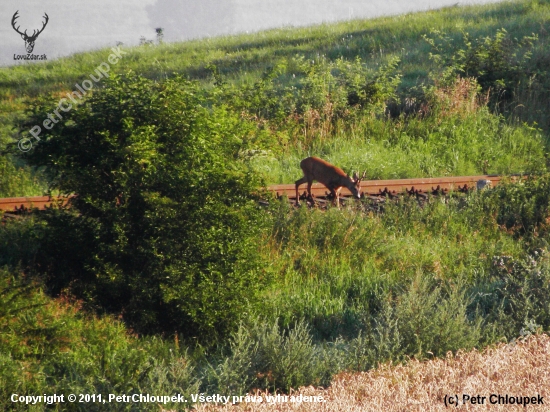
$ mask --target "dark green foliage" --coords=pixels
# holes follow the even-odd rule
[[[104,397],[111,393],[160,393],[189,395],[198,391],[199,385],[195,370],[196,365],[186,352],[174,345],[156,338],[141,340],[131,337],[121,323],[109,318],[99,319],[81,316],[76,305],[63,300],[53,301],[38,290],[38,285],[11,276],[5,269],[0,269],[0,409],[28,411],[29,405],[11,402],[10,398],[13,393],[37,396],[44,393],[70,394],[93,394],[102,393]],[[58,410],[82,411],[106,410],[102,403],[65,403]],[[135,404],[118,403],[110,405],[109,410],[138,410]],[[139,404],[139,410],[158,410],[156,405]],[[43,404],[38,404],[34,410],[43,410]]]
[[[484,36],[473,40],[467,32],[463,32],[462,46],[457,47],[453,41],[443,33],[436,31],[432,33],[433,37],[424,36],[425,40],[431,45],[433,52],[429,55],[442,70],[442,81],[447,84],[458,76],[475,78],[484,92],[489,92],[494,103],[508,101],[513,97],[514,91],[520,83],[526,82],[535,75],[528,63],[538,38],[536,34],[526,36],[520,41],[511,37],[504,28],[498,30],[494,36]]]
[[[258,214],[252,193],[260,183],[238,163],[231,160],[240,147],[240,137],[248,130],[224,109],[208,109],[201,106],[200,92],[196,85],[180,79],[158,84],[133,75],[122,78],[116,77],[78,109],[69,112],[26,157],[31,164],[47,166],[54,188],[64,193],[78,193],[70,211],[54,210],[44,215],[48,224],[43,236],[39,264],[53,292],[57,293],[66,288],[91,304],[112,313],[122,313],[128,325],[143,333],[178,330],[188,337],[196,337],[205,342],[223,335],[235,324],[259,285],[259,269],[255,257],[253,238],[258,229]],[[50,105],[36,106],[28,124],[35,124],[45,117]]]

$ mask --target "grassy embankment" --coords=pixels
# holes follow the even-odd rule
[[[367,66],[367,71],[372,73],[381,64],[395,57],[400,59],[398,72],[403,76],[399,88],[405,95],[428,79],[430,71],[437,70],[438,65],[429,59],[430,45],[421,37],[435,30],[443,31],[458,48],[464,30],[473,38],[495,35],[498,29],[505,28],[511,39],[538,34],[540,39],[536,44],[530,67],[536,70],[545,70],[547,40],[545,24],[548,12],[546,2],[518,2],[474,7],[458,7],[366,21],[362,20],[297,29],[273,30],[256,34],[216,38],[200,41],[127,49],[128,54],[112,70],[119,73],[131,70],[153,79],[161,79],[180,74],[209,83],[211,72],[208,68],[213,63],[229,82],[239,85],[252,85],[265,70],[282,63],[289,64],[298,55],[309,61],[325,58],[332,62],[341,57],[352,62],[358,55]],[[410,142],[409,129],[398,122],[392,125],[363,123],[326,141],[318,141],[303,146],[292,144],[269,148],[275,152],[258,167],[264,172],[269,183],[292,182],[299,173],[298,160],[308,153],[321,154],[336,163],[349,168],[367,169],[371,178],[417,177],[480,172],[521,172],[520,164],[511,171],[509,158],[525,157],[510,153],[510,147],[492,148],[485,156],[503,160],[487,167],[477,164],[461,164],[463,156],[457,161],[436,161],[452,142],[443,141],[429,129],[420,133],[430,135],[442,147],[438,149],[428,143],[420,147]],[[76,55],[42,64],[17,66],[0,69],[1,141],[3,146],[14,136],[13,125],[23,113],[24,100],[49,93],[63,94],[75,90],[74,85],[88,76],[109,55],[108,49]],[[6,168],[0,186],[0,196],[42,194],[45,184],[33,183],[27,172]],[[537,122],[544,130],[548,127],[546,99],[539,98],[535,90],[521,89],[526,95],[513,109],[513,116]],[[490,140],[495,133],[494,127],[484,130],[485,120],[479,119],[463,127],[482,141],[480,134],[486,134]],[[471,139],[456,151],[461,154],[469,145]],[[17,183],[16,176],[28,183]],[[286,136],[291,144],[294,136]]]

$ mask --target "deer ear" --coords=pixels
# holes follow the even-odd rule
[[[356,172],[354,172],[353,177],[354,180],[358,180],[358,176]]]

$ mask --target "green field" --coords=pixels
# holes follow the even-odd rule
[[[76,108],[65,112],[37,143],[28,131],[53,113],[59,102],[109,57],[110,49],[80,54],[47,63],[0,68],[0,197],[78,192],[72,210],[56,210],[7,221],[0,230],[0,405],[17,410],[9,400],[12,393],[204,393],[244,394],[253,388],[285,391],[303,385],[328,385],[337,372],[369,370],[384,361],[404,362],[411,357],[423,359],[462,349],[478,348],[550,329],[550,254],[550,176],[548,172],[550,76],[548,72],[550,1],[516,1],[476,7],[453,7],[422,13],[187,42],[125,48],[121,59]],[[301,176],[300,159],[317,155],[348,171],[366,171],[368,180],[482,174],[522,174],[530,177],[489,190],[419,203],[413,199],[401,199],[369,212],[352,205],[324,210],[291,207],[273,199],[267,207],[258,207],[259,186],[293,182]],[[16,146],[21,139],[31,139],[32,148],[24,154]]]

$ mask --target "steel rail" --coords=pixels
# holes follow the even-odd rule
[[[7,212],[20,212],[35,209],[44,210],[55,205],[61,206],[62,205],[66,205],[69,199],[73,197],[73,195],[69,196],[44,196],[22,197],[0,198],[0,210]]]
[[[452,191],[464,191],[474,189],[478,181],[483,180],[490,180],[493,187],[498,184],[503,178],[501,175],[477,175],[475,176],[441,177],[433,178],[398,179],[390,180],[370,180],[362,181],[360,191],[366,195],[373,196],[377,196],[385,194],[394,194],[396,195],[407,192],[423,193],[427,194],[432,192],[445,193]],[[267,189],[278,196],[282,196],[286,195],[289,199],[295,199],[295,184],[270,185]],[[325,196],[328,194],[328,189],[323,185],[319,183],[314,183],[311,190],[314,197]],[[299,187],[299,195],[303,195],[308,185],[304,184]],[[342,188],[341,196],[350,196],[351,194],[347,188]],[[512,178],[517,178],[517,176],[512,176]]]
[[[477,175],[470,176],[404,179],[382,180],[369,180],[361,182],[361,191],[365,196],[395,195],[407,192],[417,194],[437,193],[442,194],[452,191],[464,191],[474,189],[479,180],[490,180],[493,186],[499,183],[504,177],[497,175]],[[55,205],[61,206],[66,204],[75,195],[53,197],[47,196],[0,198],[0,210],[7,212],[20,212],[35,209],[44,210]],[[286,196],[290,199],[295,199],[295,184],[281,184],[267,187],[266,190],[278,197]],[[317,197],[328,196],[328,191],[325,186],[315,182],[312,186],[312,196]],[[299,189],[299,196],[306,192],[307,185],[303,184]],[[344,187],[340,195],[350,197],[351,193]],[[511,176],[512,180],[518,176]]]

